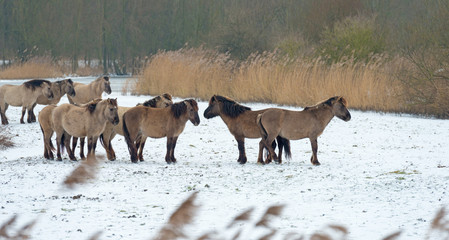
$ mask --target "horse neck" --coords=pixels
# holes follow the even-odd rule
[[[102,94],[103,90],[103,85],[102,81],[96,80],[95,81],[91,83],[91,92],[92,90],[95,96],[95,98],[100,98]]]
[[[54,97],[54,99],[60,99],[65,93],[65,91],[63,90],[65,86],[63,83],[55,83],[51,86],[55,86],[50,89],[52,90]]]
[[[91,114],[95,115],[95,121],[99,123],[100,124],[104,123],[104,125],[107,121],[107,119],[105,115],[104,114],[105,111],[104,111],[107,105],[106,102],[102,102],[98,103],[93,113]]]
[[[324,128],[327,126],[334,116],[334,115],[332,112],[332,111],[331,107],[327,106],[321,106],[314,110],[313,110],[318,119],[322,122],[323,128]]]

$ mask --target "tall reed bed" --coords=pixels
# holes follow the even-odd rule
[[[345,62],[329,65],[318,58],[313,60],[299,59],[289,59],[272,52],[251,55],[246,61],[240,62],[233,61],[229,55],[201,48],[199,49],[181,49],[177,51],[162,51],[152,57],[137,81],[133,91],[136,94],[149,94],[154,95],[167,92],[180,97],[197,97],[205,100],[214,94],[226,95],[244,102],[266,102],[290,105],[306,106],[335,95],[341,95],[348,99],[351,108],[380,111],[404,111],[405,107],[401,100],[402,86],[399,81],[394,80],[395,70],[401,64],[400,60],[390,60],[387,65],[382,57],[373,60],[367,63],[359,63],[349,60]]]

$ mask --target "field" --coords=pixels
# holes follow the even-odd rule
[[[331,224],[341,225],[348,230],[347,239],[381,239],[391,233],[403,231],[398,239],[424,239],[438,210],[449,204],[449,149],[447,145],[449,121],[414,117],[416,116],[352,111],[352,119],[348,123],[334,118],[318,140],[318,158],[323,165],[316,167],[310,163],[311,147],[307,139],[292,142],[292,159],[282,164],[257,165],[256,160],[259,140],[246,140],[248,163],[241,166],[236,162],[238,155],[236,142],[220,118],[206,119],[202,116],[208,102],[199,102],[201,124],[195,128],[189,121],[174,150],[178,163],[174,165],[167,165],[164,160],[166,145],[165,139],[147,139],[144,155],[146,161],[136,164],[131,163],[124,138],[119,136],[112,141],[118,158],[114,163],[103,159],[95,179],[70,191],[62,185],[63,180],[79,163],[68,160],[67,155],[62,162],[44,160],[42,136],[38,123],[23,125],[19,123],[20,108],[10,107],[7,112],[10,122],[9,126],[0,126],[0,132],[10,134],[14,147],[0,150],[0,225],[17,213],[18,221],[12,232],[37,217],[37,222],[31,233],[32,239],[87,239],[98,231],[103,231],[99,239],[148,239],[154,236],[169,218],[175,209],[193,192],[198,191],[196,204],[201,205],[194,218],[194,222],[185,228],[190,240],[209,231],[224,229],[235,216],[252,207],[256,208],[252,219],[257,220],[270,205],[286,204],[283,213],[269,224],[278,231],[274,239],[281,239],[291,232],[309,236]],[[117,90],[107,97],[117,98],[120,106],[133,106],[151,96],[124,96]],[[237,225],[245,229],[241,239],[256,239],[266,233],[266,229],[249,225]],[[277,107],[301,110],[297,108],[256,103],[242,103],[254,109]],[[97,148],[97,155],[106,155],[100,144]],[[229,238],[235,231],[229,230],[222,233]],[[65,96],[61,102],[68,102]],[[37,106],[37,112],[44,106]]]

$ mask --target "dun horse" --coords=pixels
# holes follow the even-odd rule
[[[74,96],[68,96],[69,102],[72,104],[84,104],[95,99],[101,98],[103,92],[108,93],[106,94],[111,94],[111,89],[110,84],[109,77],[105,76],[101,76],[87,85],[85,84],[76,82],[73,84],[75,89],[76,95]]]
[[[43,96],[39,96],[36,102],[29,113],[31,114],[31,121],[35,123],[36,119],[34,112],[33,113],[34,108],[37,104],[46,105],[53,104],[57,104],[64,95],[66,94],[69,96],[74,97],[76,93],[74,89],[73,81],[70,79],[64,79],[66,80],[61,80],[54,82],[51,83],[51,89],[54,95],[53,99],[51,100]]]
[[[77,93],[75,97],[68,96],[68,99],[71,104],[76,104],[78,105],[85,104],[92,100],[101,98],[103,92],[108,93],[106,94],[111,94],[112,91],[110,85],[109,76],[101,76],[97,78],[97,79],[86,85],[86,84],[75,82],[74,85],[76,93]],[[82,138],[80,142],[80,155],[84,160],[84,138]],[[74,152],[78,139],[78,138],[74,137],[72,141],[72,148]]]
[[[188,99],[174,104],[167,108],[150,108],[142,106],[137,106],[130,109],[123,115],[123,129],[125,138],[131,156],[131,160],[134,164],[138,161],[136,143],[138,144],[139,139],[144,140],[148,137],[157,138],[167,137],[167,150],[165,158],[167,163],[175,163],[174,151],[178,137],[184,130],[186,122],[190,120],[195,126],[199,125],[200,121],[198,114],[198,106],[196,101],[192,99]]]
[[[271,158],[272,156],[276,162],[278,160],[273,148],[270,145],[277,135],[290,140],[297,140],[305,138],[309,138],[312,148],[313,153],[311,159],[312,165],[320,165],[317,156],[318,145],[317,140],[333,117],[336,116],[344,121],[348,121],[352,118],[347,108],[347,101],[342,97],[336,96],[311,107],[307,107],[302,111],[292,111],[281,109],[270,109],[261,114],[258,115],[257,122],[263,135],[261,143],[268,148]]]
[[[107,153],[108,160],[115,160],[116,158],[115,152],[111,144],[112,139],[118,134],[124,136],[123,127],[122,123],[115,126],[110,123],[107,123],[104,132],[100,136],[100,141]],[[147,101],[142,104],[138,104],[138,106],[141,105],[148,107],[157,108],[165,108],[170,106],[173,104],[171,95],[167,93],[156,97],[155,97]],[[145,139],[142,141],[137,141],[141,143],[136,146],[138,150],[138,156],[140,161],[143,161],[143,150],[145,143]],[[122,122],[124,113],[132,107],[124,107],[118,106],[118,113],[120,122]]]
[[[245,164],[247,161],[244,142],[245,138],[261,138],[262,136],[256,121],[257,116],[267,110],[252,111],[249,107],[243,106],[228,98],[214,94],[210,99],[208,108],[204,112],[204,117],[208,119],[218,116],[220,116],[227,126],[232,135],[234,136],[238,144],[239,153],[239,157],[237,161],[241,164]],[[281,137],[277,138],[279,150],[279,156],[281,156],[283,148],[285,148],[285,153],[286,157],[290,157],[290,144],[288,140]],[[263,145],[259,144],[259,154],[257,162],[263,164],[262,154],[263,150]],[[274,149],[276,144],[273,139],[271,143]]]
[[[22,106],[22,113],[20,123],[26,123],[23,121],[26,110],[28,110],[27,122],[30,123],[32,122],[31,114],[30,113],[38,98],[43,95],[44,97],[49,99],[53,99],[54,95],[51,89],[51,82],[46,80],[31,80],[19,85],[4,85],[0,87],[0,113],[2,121],[4,125],[8,124],[8,120],[6,116],[6,111],[9,105],[14,106]]]
[[[116,99],[108,99],[104,100],[98,99],[82,106],[77,106],[70,104],[64,104],[53,109],[52,118],[53,128],[56,133],[57,149],[57,156],[58,160],[62,160],[61,155],[61,147],[66,146],[70,160],[77,160],[69,146],[70,137],[87,137],[88,141],[88,155],[95,155],[95,150],[98,138],[103,131],[108,121],[115,125],[119,124],[119,119],[117,111],[117,103]]]

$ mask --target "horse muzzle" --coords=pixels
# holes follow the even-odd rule
[[[118,117],[114,118],[114,120],[112,122],[113,125],[118,125],[119,121],[120,122]]]

